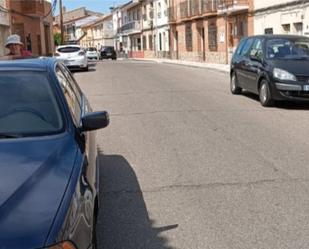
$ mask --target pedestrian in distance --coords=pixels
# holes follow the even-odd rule
[[[7,57],[12,58],[21,58],[32,57],[32,53],[31,52],[24,49],[24,45],[21,41],[20,36],[16,34],[13,34],[8,37],[6,42],[5,47],[11,51],[7,54]]]

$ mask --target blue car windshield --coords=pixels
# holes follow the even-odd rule
[[[48,135],[58,133],[62,130],[64,125],[60,109],[55,95],[46,73],[40,72],[25,71],[11,72],[0,72],[0,138],[7,138],[33,136],[37,136]]]
[[[267,41],[266,48],[267,58],[270,59],[309,59],[309,39],[305,38],[275,38]]]

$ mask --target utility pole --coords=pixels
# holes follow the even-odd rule
[[[61,37],[61,45],[65,44],[64,43],[64,34],[63,19],[63,13],[62,0],[59,0],[60,16],[60,21]]]

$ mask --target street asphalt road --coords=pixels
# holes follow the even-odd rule
[[[228,74],[204,69],[158,63],[135,61],[104,61],[93,64],[89,72],[74,74],[95,110],[106,110],[110,112],[111,120],[110,126],[98,133],[98,148],[100,155],[100,211],[98,223],[99,248],[108,249],[275,249],[309,249],[309,104],[282,104],[273,108],[262,108],[256,97],[250,94],[232,96],[229,91],[229,81]]]

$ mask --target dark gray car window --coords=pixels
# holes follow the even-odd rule
[[[237,49],[236,52],[237,55],[240,55],[243,48],[247,40],[248,39],[244,39],[240,41],[240,44],[239,44]]]
[[[250,53],[249,52],[254,40],[253,38],[248,38],[250,39],[247,39],[243,47],[243,48],[240,53],[241,56],[246,56]]]
[[[250,50],[250,56],[253,56],[258,58],[261,59],[263,58],[263,40],[259,38],[256,38],[254,41],[252,46]]]

